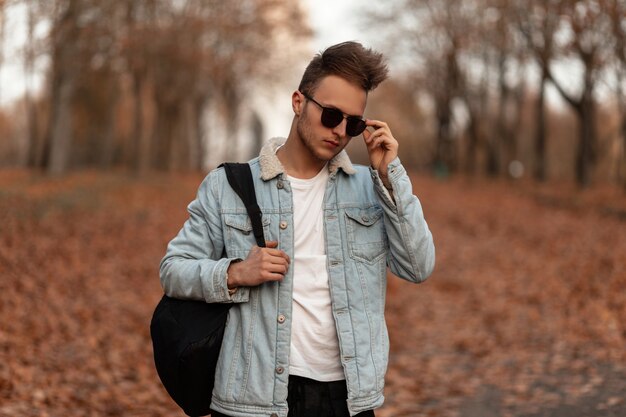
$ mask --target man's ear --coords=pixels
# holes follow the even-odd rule
[[[300,116],[303,110],[304,104],[304,96],[297,90],[293,92],[292,97],[292,108],[296,116]]]

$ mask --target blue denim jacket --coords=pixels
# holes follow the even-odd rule
[[[434,267],[435,253],[432,236],[425,221],[419,200],[412,193],[412,186],[405,170],[397,158],[387,167],[395,201],[390,199],[375,170],[351,164],[343,151],[327,164],[330,174],[324,198],[324,228],[332,311],[335,321],[348,393],[347,402],[351,415],[381,406],[383,402],[384,377],[387,369],[389,344],[385,320],[386,268],[406,280],[417,283],[426,279]],[[282,282],[268,282],[256,287],[241,287],[230,297],[226,283],[226,272],[231,260],[245,258],[255,241],[250,220],[240,199],[229,186],[223,169],[219,168],[208,174],[198,190],[197,198],[188,206],[189,217],[177,236],[170,242],[160,266],[161,283],[167,295],[176,298],[204,300],[210,302],[236,303],[230,309],[216,374],[216,382],[212,397],[212,409],[233,416],[287,416],[287,394],[291,327],[299,325],[291,321],[293,276],[291,267]],[[274,152],[285,140],[276,138],[264,146],[259,157],[250,161],[259,205],[262,211],[265,239],[279,241],[279,247],[294,259],[293,208],[291,187]]]

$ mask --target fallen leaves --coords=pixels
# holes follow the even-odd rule
[[[607,188],[582,192],[557,185],[516,184],[460,179],[444,182],[416,176],[413,182],[434,236],[437,250],[437,269],[429,281],[416,287],[394,277],[389,280],[386,316],[392,341],[385,405],[376,416],[536,416],[558,406],[591,411],[586,415],[624,415],[626,382],[626,224],[620,214],[626,207],[626,196]],[[161,294],[157,269],[166,245],[186,219],[186,204],[194,197],[201,176],[168,176],[129,178],[120,173],[86,172],[53,180],[25,171],[0,172],[0,416],[183,416],[163,390],[154,370],[148,325],[153,310]]]
[[[481,409],[475,416],[485,415],[487,408],[498,416],[551,415],[549,410],[570,403],[580,405],[586,402],[608,404],[609,390],[603,389],[607,375],[619,376],[611,391],[626,396],[626,292],[626,224],[620,216],[607,216],[605,206],[626,207],[626,197],[619,189],[612,201],[604,200],[608,190],[568,191],[555,187],[551,204],[546,206],[533,185],[458,179],[442,184],[419,176],[413,185],[422,203],[437,246],[437,267],[430,280],[418,287],[390,278],[388,297],[388,320],[392,342],[392,352],[387,391],[393,399],[376,415],[386,416],[407,415],[471,416],[469,409]],[[482,409],[474,403],[484,390],[498,394],[499,402]],[[422,403],[422,408],[416,412],[414,404],[407,404],[407,393],[397,402],[394,391],[414,390],[413,403]],[[401,381],[399,373],[412,372],[421,387],[416,390]],[[612,401],[616,415],[624,415],[626,409]],[[539,192],[549,194],[550,188],[544,185]],[[568,416],[601,414],[576,414],[572,411]]]

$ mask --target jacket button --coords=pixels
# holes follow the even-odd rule
[[[362,220],[367,223],[368,221],[369,223],[369,218],[368,216],[364,216],[363,215]]]
[[[281,374],[284,372],[284,368],[282,367],[277,367],[276,369],[276,373]]]
[[[279,225],[280,228],[284,230],[285,229],[286,229],[288,225],[286,221],[281,221]]]
[[[283,314],[279,315],[277,320],[279,324],[280,322],[281,324],[285,322],[286,318]]]
[[[283,189],[284,187],[284,185],[282,181],[278,181],[277,184],[277,188],[279,189]]]

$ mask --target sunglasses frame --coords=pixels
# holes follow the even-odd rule
[[[364,119],[358,116],[348,115],[336,108],[324,106],[307,94],[301,91],[299,92],[308,100],[314,103],[322,109],[321,121],[324,126],[328,128],[334,128],[340,124],[345,119],[347,120],[346,127],[346,134],[351,137],[359,136],[367,127]]]

